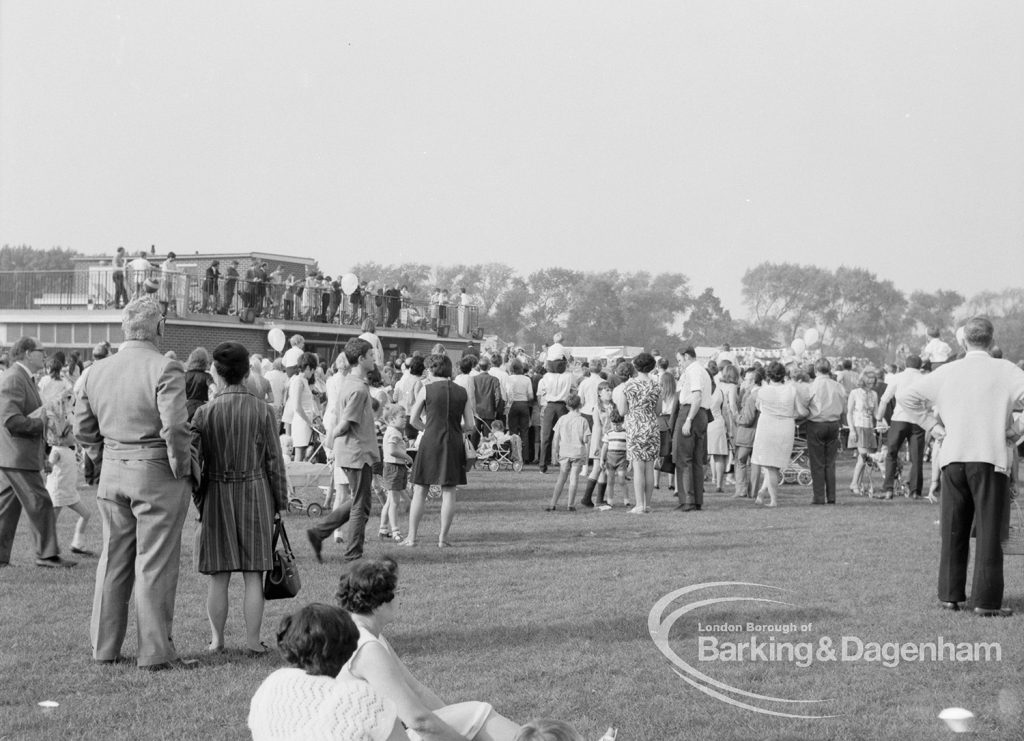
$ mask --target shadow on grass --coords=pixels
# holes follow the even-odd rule
[[[606,643],[651,641],[646,616],[639,619],[635,613],[621,613],[596,617],[588,621],[561,621],[536,624],[502,624],[466,630],[432,631],[417,630],[402,632],[403,653],[410,656],[429,655],[451,651],[461,645],[478,645],[495,644],[504,647],[528,648],[532,651],[555,646],[567,646],[574,641],[591,639]],[[817,639],[818,633],[799,633],[799,625],[822,624],[844,617],[843,613],[824,608],[795,608],[768,606],[772,609],[756,608],[748,611],[737,608],[729,612],[711,610],[690,615],[690,619],[677,622],[672,633],[672,640],[686,640],[702,635],[728,636],[729,640],[745,640],[749,636],[756,636],[763,642],[773,639],[779,642]],[[709,626],[741,626],[741,631],[710,632]],[[748,622],[758,628],[779,627],[774,631],[757,629],[747,632]],[[785,633],[784,626],[797,626]]]

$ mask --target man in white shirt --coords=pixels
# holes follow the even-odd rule
[[[831,365],[827,359],[822,358],[815,362],[815,378],[808,388],[809,394],[807,404],[809,411],[806,427],[807,448],[812,478],[812,505],[836,504],[836,462],[839,444],[840,419],[846,407],[848,395],[844,387],[830,377]]]
[[[565,371],[566,364],[564,360],[552,361],[555,371],[546,373],[540,380],[537,390],[537,398],[542,408],[540,471],[545,474],[551,461],[552,443],[552,431],[557,420],[569,412],[566,403],[569,395],[573,390],[571,373]]]
[[[1011,459],[1007,430],[1012,411],[1024,408],[1024,371],[1006,360],[992,358],[988,352],[993,340],[993,326],[986,317],[971,318],[963,328],[967,352],[964,358],[948,363],[897,393],[896,399],[912,420],[943,442],[938,454],[941,470],[941,549],[937,595],[943,609],[957,610],[966,599],[965,591],[972,523],[976,531],[975,564],[972,589],[975,614],[982,616],[1007,616],[1011,612],[1001,608],[1004,589],[1001,539],[1009,504],[1009,480],[1007,474]]]
[[[692,345],[677,351],[677,361],[681,371],[678,402],[671,417],[670,427],[674,430],[673,454],[677,469],[677,493],[681,502],[676,509],[686,512],[702,510],[704,487],[704,463],[707,456],[707,429],[712,390],[710,377],[706,369],[696,361],[696,353]]]
[[[911,498],[920,500],[923,486],[923,463],[925,440],[925,433],[923,428],[914,422],[897,400],[886,439],[887,453],[885,475],[883,486],[884,499],[892,499],[895,473],[899,451],[904,441],[908,441],[911,465],[908,483]],[[877,406],[876,419],[879,425],[884,425],[884,412],[891,399],[920,379],[923,375],[921,371],[922,359],[914,354],[906,357],[906,370],[887,378],[887,386]]]

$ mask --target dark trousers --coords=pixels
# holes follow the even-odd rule
[[[552,438],[552,431],[554,426],[558,419],[567,414],[567,407],[565,402],[557,401],[559,402],[550,402],[545,405],[542,415],[540,465],[546,466],[550,464],[551,460]]]
[[[941,549],[938,584],[938,599],[945,602],[963,602],[966,598],[965,591],[972,521],[976,530],[975,564],[972,586],[973,606],[995,610],[1002,606],[1004,587],[1001,539],[1009,497],[1007,476],[996,472],[989,462],[950,463],[943,468],[941,478]]]
[[[41,474],[37,471],[14,469],[0,469],[0,565],[9,563],[16,529],[23,509],[28,517],[32,529],[37,558],[51,558],[59,555],[55,526],[55,514]]]
[[[525,449],[529,440],[530,414],[530,407],[529,402],[523,401],[515,401],[511,403],[508,416],[508,430],[509,434],[519,435],[523,444]]]
[[[818,504],[836,502],[836,462],[839,445],[840,422],[838,421],[822,422],[807,421],[806,429],[807,448],[812,478],[812,502]]]
[[[113,280],[115,288],[115,293],[114,300],[115,308],[121,308],[126,305],[129,301],[128,293],[125,287],[125,279],[122,271],[116,271],[113,275]]]
[[[706,410],[700,407],[692,421],[689,435],[682,435],[682,427],[689,413],[690,404],[679,407],[674,435],[673,457],[678,477],[678,495],[682,504],[702,507],[704,490],[705,464],[707,456],[707,443],[706,432],[708,423]]]
[[[910,422],[893,421],[887,434],[887,453],[885,474],[883,489],[889,491],[893,490],[897,456],[904,440],[909,440],[911,467],[908,482],[911,496],[920,496],[922,492],[923,480],[923,465],[925,434],[924,429],[918,425]]]
[[[333,531],[350,521],[348,535],[348,547],[343,560],[350,561],[362,558],[365,538],[365,527],[370,515],[372,496],[371,486],[373,473],[371,464],[366,464],[361,468],[342,468],[348,480],[352,497],[344,504],[321,519],[311,528],[322,541],[328,539]]]

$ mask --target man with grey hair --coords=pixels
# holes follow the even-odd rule
[[[63,560],[59,555],[55,527],[55,514],[41,474],[45,461],[44,435],[47,422],[46,412],[33,377],[43,369],[46,357],[42,345],[33,337],[21,337],[11,348],[12,367],[0,376],[0,568],[8,565],[16,529],[22,510],[26,511],[34,536],[37,567],[75,566],[75,562]]]
[[[138,629],[138,667],[149,670],[195,667],[195,663],[179,660],[171,636],[180,558],[181,533],[190,498],[193,480],[198,480],[198,467],[193,464],[186,408],[184,369],[180,362],[166,358],[156,346],[164,324],[159,305],[151,299],[135,299],[124,310],[122,323],[125,339],[118,353],[92,366],[76,405],[75,435],[90,460],[103,460],[97,496],[103,527],[103,548],[98,566],[91,629],[94,659],[102,664],[118,661],[127,626],[129,600],[134,586]]]
[[[1024,408],[1024,372],[1008,361],[991,357],[988,352],[993,340],[993,325],[986,317],[973,317],[963,327],[967,354],[961,359],[944,365],[896,392],[896,400],[911,420],[942,441],[937,463],[941,469],[941,549],[938,584],[940,607],[956,611],[966,599],[966,582],[972,524],[977,532],[972,593],[975,614],[986,617],[1010,615],[1002,606],[1004,587],[1001,540],[1010,496],[1008,473],[1013,462],[1007,434],[1012,412]]]

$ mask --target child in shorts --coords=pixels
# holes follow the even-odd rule
[[[382,438],[383,462],[383,486],[387,493],[386,502],[382,508],[379,532],[380,539],[404,540],[399,528],[398,507],[400,499],[407,486],[408,465],[412,463],[412,459],[406,451],[406,441],[404,433],[408,416],[404,406],[397,404],[385,408],[384,419],[387,425]]]
[[[608,428],[605,432],[601,457],[604,463],[607,478],[606,503],[602,509],[611,507],[613,500],[616,484],[624,484],[626,473],[629,467],[626,451],[626,434],[624,430],[624,418],[614,405],[609,414]],[[628,500],[628,490],[624,485],[623,490],[623,506],[630,508],[631,504]]]
[[[569,489],[567,510],[571,512],[576,511],[575,500],[580,470],[587,458],[590,435],[590,429],[587,420],[580,414],[581,400],[578,394],[571,392],[566,401],[568,413],[559,418],[552,431],[552,460],[559,460],[559,476],[556,482],[550,505],[545,511],[555,511],[562,492],[568,482]]]

